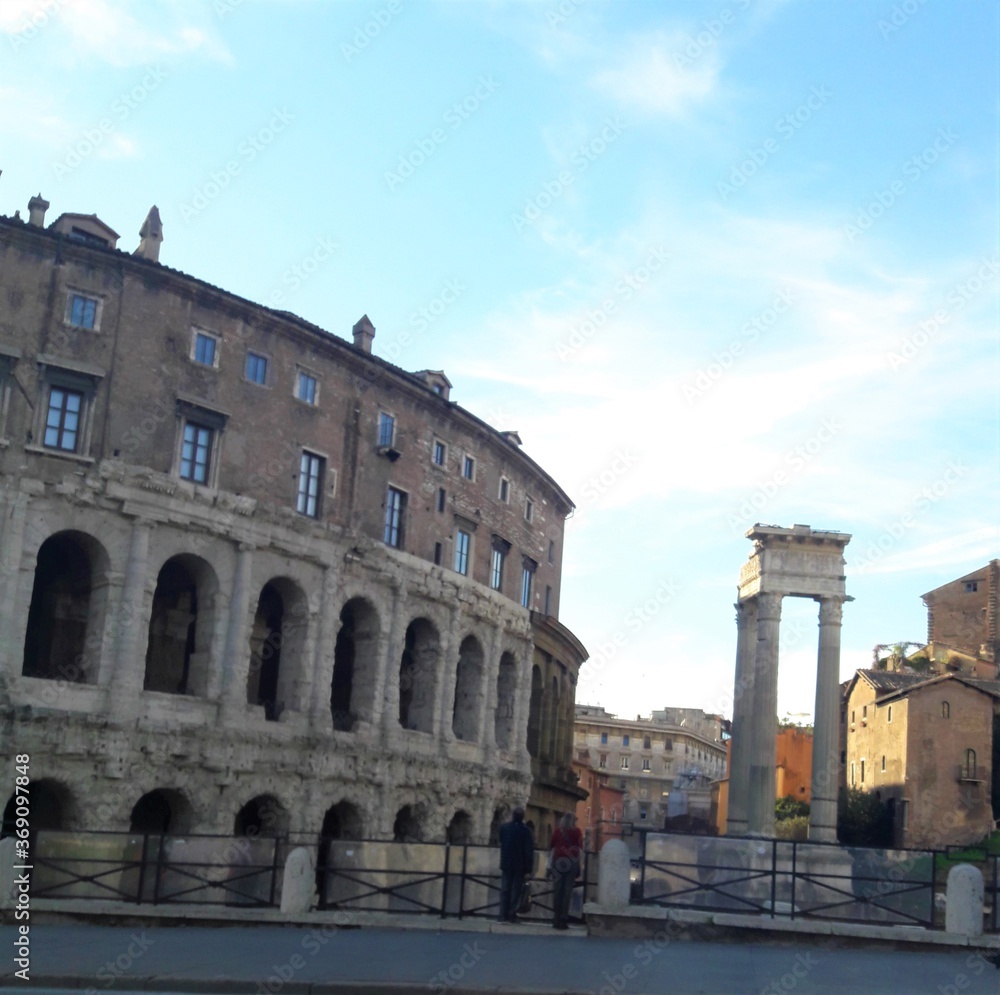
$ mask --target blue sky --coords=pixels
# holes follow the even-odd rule
[[[52,204],[50,219],[67,210],[99,214],[132,250],[149,206],[158,204],[166,231],[161,261],[248,298],[293,311],[343,337],[364,312],[377,327],[374,351],[408,369],[443,368],[455,385],[451,397],[503,430],[512,428],[578,504],[567,530],[561,617],[592,651],[577,697],[630,717],[670,703],[731,713],[736,578],[751,546],[742,534],[756,521],[850,532],[842,675],[869,663],[873,644],[925,638],[927,620],[919,595],[998,556],[998,333],[998,10],[975,0],[648,2],[337,2],[5,0],[0,9],[0,213],[11,214],[39,190]],[[778,711],[811,713],[815,667],[815,603],[785,601]]]

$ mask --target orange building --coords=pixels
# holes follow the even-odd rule
[[[592,768],[586,761],[574,760],[571,768],[579,777],[578,786],[588,791],[587,798],[577,803],[576,814],[577,822],[584,834],[586,850],[598,851],[607,837],[620,835],[615,827],[622,823],[626,791],[610,785],[608,773]]]

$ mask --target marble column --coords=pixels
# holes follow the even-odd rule
[[[249,602],[254,546],[241,542],[238,547],[225,641],[221,698],[223,716],[227,722],[240,722],[246,710],[246,688],[250,651],[248,637]]]
[[[837,799],[839,780],[839,742],[840,658],[842,602],[839,598],[819,597],[819,635],[817,677],[813,743],[811,799],[809,825],[809,840],[821,842],[836,842]]]
[[[741,835],[747,832],[747,796],[749,779],[750,741],[754,710],[754,665],[756,641],[757,607],[756,598],[736,603],[738,635],[737,643],[736,668],[733,701],[732,743],[729,770],[727,833],[731,835]]]
[[[144,610],[149,548],[152,523],[138,518],[133,524],[127,561],[115,628],[116,644],[115,664],[110,682],[109,712],[115,720],[127,723],[133,720],[138,713],[145,676],[145,652],[145,640],[141,638],[148,623]]]
[[[782,595],[774,593],[762,593],[758,595],[757,632],[754,665],[754,713],[750,724],[749,747],[749,770],[747,804],[747,831],[751,834],[772,835],[774,822],[777,715],[777,690],[779,631]]]

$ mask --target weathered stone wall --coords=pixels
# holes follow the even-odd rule
[[[998,624],[997,602],[1000,595],[1000,560],[993,560],[982,568],[922,596],[928,611],[928,643],[941,643],[970,655],[993,661],[1000,643],[1000,630]]]

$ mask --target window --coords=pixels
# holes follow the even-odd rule
[[[946,719],[950,718],[950,703],[947,701],[943,701],[941,705],[941,712],[942,718]]]
[[[603,731],[600,735],[600,739],[601,745],[607,745],[608,741],[608,733]]]
[[[296,397],[300,400],[310,405],[314,406],[318,404],[318,381],[316,377],[304,371],[298,371],[296,386]]]
[[[672,741],[670,738],[666,738],[664,742],[664,751],[672,751]]]
[[[860,761],[860,778],[861,784],[865,784],[865,765],[866,761],[863,757]]]
[[[444,467],[446,465],[447,453],[447,449],[446,444],[436,439],[433,444],[433,463],[438,466]]]
[[[548,560],[549,564],[554,564],[555,548],[555,544],[554,540],[550,540],[548,548]]]
[[[253,352],[248,352],[246,360],[245,379],[250,382],[260,385],[265,385],[267,381],[268,361],[267,357]]]
[[[623,747],[628,747],[630,744],[630,736],[626,733],[622,738],[622,743]]]
[[[213,440],[213,432],[211,428],[189,420],[184,426],[180,466],[180,476],[184,479],[206,485],[209,479],[210,459]]]
[[[855,710],[852,709],[851,714],[851,723],[854,724],[855,722]]]
[[[503,586],[505,559],[511,545],[499,537],[494,536],[490,567],[490,585],[494,590],[501,591]]]
[[[621,759],[621,769],[625,770],[629,770],[629,757],[624,755]]]
[[[862,711],[862,715],[863,719],[867,717],[867,705],[863,705]]]
[[[607,765],[607,754],[601,753],[599,756],[599,768],[604,769]]]
[[[402,548],[403,540],[403,520],[406,502],[406,496],[404,492],[390,486],[387,491],[384,538],[386,544],[396,548]]]
[[[533,519],[533,502],[531,498],[526,498],[525,500],[524,515],[525,521],[530,523]]]
[[[71,452],[77,452],[84,397],[81,392],[53,385],[50,390],[44,437],[45,447]]]
[[[470,534],[462,530],[458,530],[456,534],[455,551],[455,571],[463,575],[467,575],[468,571],[470,540]]]
[[[214,368],[218,366],[218,341],[217,337],[206,332],[195,330],[192,345],[192,359],[198,364]]]
[[[965,779],[976,779],[977,775],[977,756],[975,750],[971,749],[966,749],[964,756],[964,763],[961,776]]]
[[[648,750],[651,749],[651,738],[645,735],[643,743],[643,748]]]
[[[643,758],[642,763],[642,769],[645,773],[651,771],[651,762],[649,758]]]
[[[887,722],[891,724],[892,718],[892,707],[893,706],[889,705],[887,711]]]
[[[297,512],[317,519],[320,515],[321,493],[324,460],[320,457],[307,451],[303,451],[301,455],[297,494]]]
[[[394,417],[384,412],[380,412],[378,426],[378,445],[381,447],[392,447],[394,438],[395,421]]]
[[[881,760],[881,771],[884,772],[886,771],[886,759],[885,755],[882,755]]]
[[[640,809],[640,819],[643,820],[647,819],[647,809],[644,807]]]
[[[475,480],[475,460],[473,456],[466,455],[463,460],[462,475],[465,479],[471,480]]]
[[[445,511],[446,507],[447,494],[445,488],[439,488],[437,494],[437,505],[436,505],[438,513],[442,513]]]
[[[856,782],[855,769],[855,764],[853,761],[851,764],[851,786],[855,786]]]
[[[72,326],[95,331],[99,325],[100,307],[101,303],[99,299],[75,293],[71,293],[68,298],[66,320]]]
[[[546,585],[545,590],[545,595],[544,614],[547,616],[551,614],[552,589],[550,585]]]
[[[443,546],[441,542],[435,542],[434,551],[434,565],[441,565],[443,556]]]
[[[509,481],[505,478],[501,476],[499,486],[499,500],[502,502],[507,503],[509,499]]]
[[[974,593],[978,591],[978,585],[977,581],[967,581],[964,585],[964,589],[966,593]]]
[[[522,571],[522,575],[521,598],[520,602],[522,607],[530,608],[531,600],[533,571],[526,567]]]

